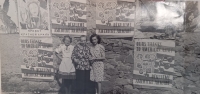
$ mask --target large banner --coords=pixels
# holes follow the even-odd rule
[[[18,1],[19,17],[19,22],[20,36],[51,36],[50,30],[49,13],[49,5],[48,0],[20,0]]]
[[[129,35],[133,36],[135,15],[135,0],[129,1],[131,0],[98,0],[96,4],[96,33],[100,35]]]
[[[52,33],[55,34],[67,34],[80,35],[84,35],[88,32],[86,30],[87,28],[86,11],[86,0],[51,0],[51,15]]]
[[[175,39],[175,36],[177,32],[181,32],[185,30],[183,30],[184,14],[185,4],[184,2],[166,2],[162,1],[138,0],[137,7],[137,11],[136,15],[137,15],[136,27],[137,27],[134,33],[134,37],[137,38],[143,38],[160,39]]]
[[[52,38],[20,38],[21,52],[21,60],[22,64],[21,66],[22,74],[22,78],[26,79],[27,80],[32,80],[36,81],[40,80],[45,81],[50,81],[54,79],[53,72],[54,74],[53,63],[53,51]]]
[[[175,50],[174,52],[175,44],[174,40],[166,40],[148,39],[137,39],[135,40],[134,55],[134,69],[133,74],[134,72],[134,78],[133,83],[134,85],[144,87],[142,86],[161,87],[172,87],[172,83],[174,71],[174,67],[173,69],[174,64]]]

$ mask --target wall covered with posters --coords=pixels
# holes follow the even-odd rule
[[[76,45],[79,40],[79,35],[85,35],[89,38],[91,34],[95,33],[99,34],[102,39],[102,44],[105,48],[106,59],[104,61],[104,80],[102,83],[102,94],[199,94],[200,73],[199,53],[200,55],[199,23],[197,22],[199,18],[199,7],[200,3],[195,1],[181,2],[165,2],[157,1],[145,2],[145,0],[103,0],[99,1],[95,0],[82,0],[78,2],[79,0],[18,0],[24,8],[18,7],[18,18],[19,28],[20,34],[1,34],[0,37],[1,64],[2,90],[3,94],[14,92],[18,94],[35,93],[40,92],[40,94],[57,94],[60,88],[59,84],[52,74],[52,67],[54,68],[58,67],[57,63],[59,60],[51,53],[61,44],[63,44],[62,40],[63,36],[68,35],[72,36],[72,45]],[[29,9],[31,5],[31,1],[33,1],[32,6],[39,10],[33,10]],[[12,0],[5,0],[5,2],[9,1],[11,7]],[[2,29],[4,33],[8,31]],[[25,36],[35,36],[33,37],[23,37]],[[34,75],[29,75],[30,72]]]

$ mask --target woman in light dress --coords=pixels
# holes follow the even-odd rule
[[[55,50],[55,55],[61,60],[62,60],[60,65],[59,66],[59,77],[63,78],[62,79],[62,83],[61,90],[62,94],[64,93],[62,92],[67,92],[65,93],[69,94],[71,93],[71,89],[72,83],[75,78],[75,68],[72,62],[71,57],[74,47],[74,46],[71,45],[72,39],[70,36],[64,36],[63,40],[62,40],[64,44],[62,44],[57,48]],[[66,89],[63,89],[64,88]],[[66,91],[63,91],[64,90]]]
[[[96,84],[97,82],[96,87],[98,94],[101,94],[101,83],[104,79],[103,80],[104,76],[104,65],[103,61],[105,58],[105,50],[104,46],[103,46],[100,44],[101,40],[100,36],[95,34],[93,34],[92,36],[91,34],[90,41],[92,44],[91,48],[90,49],[91,57],[90,55],[91,67],[90,80],[96,82]]]

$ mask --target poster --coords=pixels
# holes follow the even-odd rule
[[[166,40],[148,39],[137,39],[135,40],[134,55],[134,68],[133,73],[134,75],[133,84],[137,86],[137,85],[143,87],[141,86],[159,87],[163,87],[170,88],[172,87],[172,83],[174,71],[174,68],[173,68],[175,60],[174,61],[175,53],[174,49],[175,47],[175,41],[173,40]]]
[[[200,2],[198,1],[186,1],[185,4],[186,2],[185,16],[186,14],[184,23],[185,25],[185,31],[188,32],[200,32],[200,22],[199,24],[200,16]]]
[[[131,0],[98,0],[96,4],[96,33],[100,35],[132,35],[133,37],[135,15],[135,11],[136,7],[135,4],[135,0],[129,1]]]
[[[86,0],[51,0],[51,15],[52,33],[55,34],[65,34],[82,35],[86,35],[87,31],[86,32],[87,27],[86,12]]]
[[[137,20],[135,25],[136,29],[134,34],[135,38],[142,38],[161,39],[175,39],[175,36],[177,32],[181,32],[184,31],[184,25],[183,27],[184,17],[184,11],[185,7],[184,2],[171,2],[157,1],[153,1],[139,0],[136,5],[137,5],[137,11],[136,16],[137,14]]]
[[[20,0],[18,1],[19,17],[18,15],[19,19],[20,31],[20,36],[51,36],[50,30],[49,13],[49,5],[48,0]]]
[[[17,13],[18,15],[17,10],[17,1],[15,0],[1,0],[0,3],[0,7],[1,5],[0,10],[0,34],[15,34],[19,33],[18,26],[18,18],[16,17],[18,17]]]
[[[34,80],[36,81],[40,80],[45,81],[50,81],[54,79],[53,72],[54,74],[53,65],[53,49],[52,38],[22,38],[24,37],[20,38],[21,52],[21,59],[22,65],[21,63],[22,78],[28,80]]]

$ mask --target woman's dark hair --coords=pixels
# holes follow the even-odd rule
[[[101,42],[101,37],[100,36],[96,34],[92,34],[90,37],[90,42],[93,43],[92,38],[95,37],[98,39],[97,43],[100,44]]]
[[[65,42],[65,39],[68,38],[70,39],[70,44],[72,42],[72,38],[68,35],[67,35],[63,37],[62,41]]]

